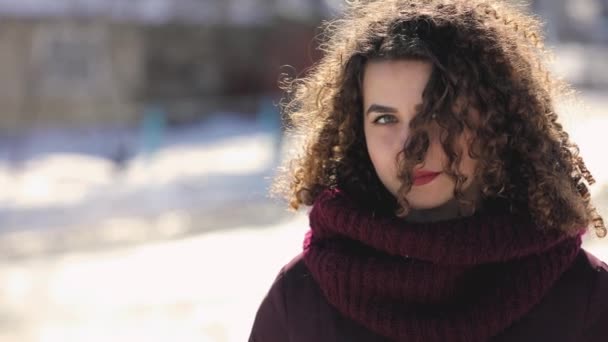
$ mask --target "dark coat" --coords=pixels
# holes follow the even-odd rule
[[[491,342],[515,341],[520,342],[608,342],[608,266],[582,249],[574,263],[562,276],[540,303],[525,316],[499,335],[494,337]],[[282,269],[258,311],[249,340],[251,342],[305,342],[342,341],[355,342],[388,341],[340,314],[323,297],[318,286],[312,278],[300,255]]]

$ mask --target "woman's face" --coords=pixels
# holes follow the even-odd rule
[[[382,61],[372,61],[367,64],[364,72],[362,89],[364,106],[363,110],[365,137],[369,155],[377,174],[384,185],[395,197],[401,185],[398,175],[397,155],[402,151],[410,130],[409,123],[416,113],[416,106],[422,103],[422,94],[431,75],[432,66],[429,62],[410,60],[386,60]],[[429,128],[430,144],[423,163],[414,168],[414,185],[406,197],[412,209],[428,209],[438,207],[452,199],[455,183],[444,171],[449,167],[447,157],[440,143],[440,128],[434,120]],[[469,156],[468,141],[472,135],[466,130],[458,139],[462,154],[459,172],[467,178],[462,190],[467,189],[472,182],[477,162]],[[424,171],[439,174],[422,175]]]

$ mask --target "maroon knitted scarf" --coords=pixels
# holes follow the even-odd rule
[[[398,341],[416,342],[451,341],[485,341],[501,332],[532,309],[573,261],[580,249],[581,236],[569,237],[557,232],[542,231],[534,226],[529,219],[498,212],[481,212],[469,217],[426,223],[412,223],[393,217],[379,217],[356,206],[344,193],[337,190],[327,190],[317,199],[310,213],[311,228],[304,243],[304,261],[328,302],[344,315],[382,336]]]

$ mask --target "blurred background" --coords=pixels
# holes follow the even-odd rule
[[[0,275],[0,341],[20,342],[39,341],[246,341],[256,309],[280,267],[298,253],[307,224],[305,213],[289,213],[284,203],[268,199],[267,190],[278,163],[291,146],[283,138],[278,103],[282,95],[277,86],[281,74],[298,76],[320,56],[314,38],[322,21],[340,14],[343,0],[0,0]],[[525,6],[545,20],[548,43],[556,56],[551,68],[577,88],[581,103],[560,103],[562,121],[578,145],[598,183],[592,187],[592,196],[604,217],[608,217],[608,169],[602,138],[608,128],[608,0],[536,0]],[[584,246],[608,261],[608,243],[587,234]]]

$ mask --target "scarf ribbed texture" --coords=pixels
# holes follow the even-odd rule
[[[556,231],[539,230],[528,217],[516,217],[505,212],[482,212],[468,217],[425,223],[411,223],[395,217],[379,217],[357,206],[340,190],[327,190],[318,197],[310,213],[310,229],[304,243],[304,261],[328,302],[344,315],[378,334],[394,340],[411,342],[486,341],[499,333],[530,311],[543,297],[564,271],[571,265],[581,247],[581,236],[569,237]]]

